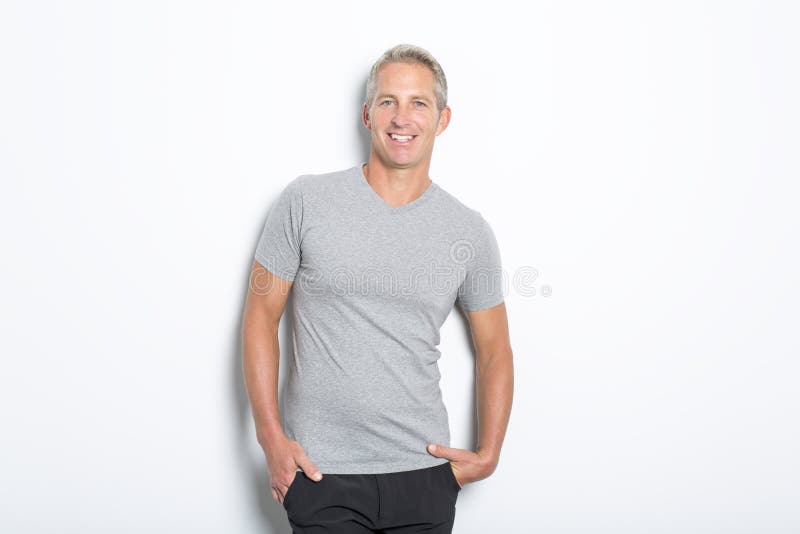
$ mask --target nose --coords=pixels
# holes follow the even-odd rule
[[[411,124],[409,111],[403,106],[398,106],[396,111],[392,119],[393,124],[395,127],[402,128]]]

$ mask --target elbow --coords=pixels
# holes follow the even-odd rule
[[[513,351],[509,344],[503,347],[492,349],[494,350],[479,351],[476,360],[476,364],[480,372],[503,370],[509,372],[513,372]]]

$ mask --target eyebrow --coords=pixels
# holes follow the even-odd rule
[[[420,100],[428,102],[433,102],[430,98],[420,95],[412,95],[410,98],[413,100]],[[391,94],[381,94],[376,97],[376,101],[384,98],[392,98],[398,100],[398,96]]]

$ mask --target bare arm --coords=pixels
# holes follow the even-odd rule
[[[244,380],[254,419],[257,439],[265,453],[270,474],[273,497],[281,503],[286,491],[293,481],[298,465],[310,476],[319,471],[307,457],[300,444],[287,438],[281,424],[278,399],[278,381],[280,354],[278,332],[280,322],[292,283],[273,274],[254,260],[251,271],[241,330]]]
[[[510,416],[512,404],[514,382],[513,363],[513,355],[510,343],[505,303],[492,308],[475,312],[469,312],[469,319],[477,354],[476,365],[476,384],[478,404],[478,415],[479,437],[477,453],[487,459],[494,471],[499,460],[500,452]]]
[[[478,311],[468,312],[470,327],[477,354],[476,363],[476,385],[478,405],[479,442],[477,452],[435,444],[435,448],[428,448],[432,455],[449,459],[457,481],[461,485],[488,477],[494,472],[499,461],[500,452],[509,420],[512,403],[514,378],[513,373],[513,356],[510,343],[505,302],[493,307]]]
[[[262,447],[283,433],[278,406],[278,375],[280,355],[278,335],[279,324],[292,283],[277,277],[254,260],[250,275],[242,325],[242,348],[244,379],[255,422],[257,438]]]

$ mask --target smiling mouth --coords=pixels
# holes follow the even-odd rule
[[[405,144],[410,142],[418,136],[414,135],[404,135],[389,133],[388,136],[395,142],[401,144]]]

